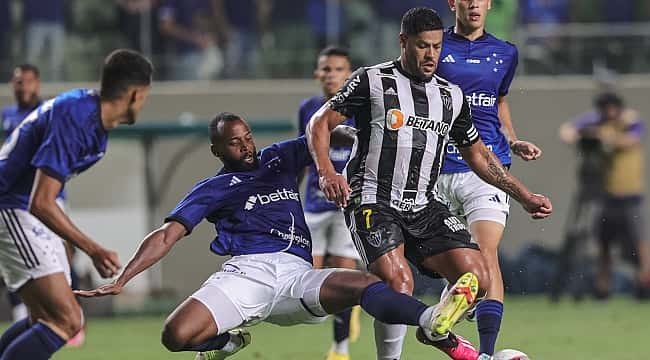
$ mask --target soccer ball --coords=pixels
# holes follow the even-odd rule
[[[524,353],[520,351],[511,349],[504,349],[494,354],[493,359],[496,360],[530,360],[530,358]]]

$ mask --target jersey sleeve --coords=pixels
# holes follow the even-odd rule
[[[79,146],[79,142],[75,140],[74,128],[64,126],[68,115],[64,112],[57,111],[55,106],[49,111],[39,114],[39,116],[51,116],[50,120],[42,141],[31,160],[31,165],[36,168],[40,169],[48,175],[64,183],[72,173],[76,154],[80,152]]]
[[[368,106],[370,101],[370,92],[368,75],[365,68],[362,67],[355,71],[346,81],[344,85],[329,101],[329,105],[331,109],[340,113],[348,118],[354,117],[360,113],[362,109]]]
[[[199,183],[181,200],[165,219],[164,222],[176,221],[182,224],[186,229],[188,236],[192,231],[202,220],[215,211],[221,206],[222,200],[221,195],[220,182],[215,180],[214,178],[210,178]]]
[[[450,130],[450,137],[454,144],[459,147],[465,147],[470,146],[479,140],[479,134],[476,128],[474,127],[470,108],[464,96],[463,97],[463,102],[460,113],[455,120]]]
[[[518,50],[514,45],[510,44],[512,47],[512,51],[511,62],[509,67],[504,77],[501,82],[499,89],[499,98],[507,95],[518,65]]]

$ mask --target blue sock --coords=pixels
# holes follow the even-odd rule
[[[489,355],[493,355],[495,348],[496,342],[500,328],[501,321],[503,316],[503,305],[501,302],[494,300],[483,300],[476,306],[476,314],[480,343],[480,353],[484,353]]]
[[[420,317],[429,307],[425,304],[410,296],[396,292],[382,282],[377,282],[368,286],[363,292],[361,299],[361,307],[368,313],[376,319],[386,324],[400,324],[416,326],[420,326]]]
[[[343,311],[336,314],[334,318],[334,324],[333,328],[334,332],[334,339],[337,344],[349,337],[350,321],[352,309],[348,309]]]
[[[10,303],[12,307],[15,306],[16,306],[22,303],[22,301],[18,295],[14,292],[8,292],[8,298]]]
[[[41,323],[37,323],[28,330],[24,332],[12,341],[1,356],[0,360],[22,360],[26,359],[35,360],[48,360],[58,350],[65,345],[65,340],[55,333],[45,325]]]
[[[186,351],[191,351],[204,352],[212,350],[218,350],[223,348],[227,344],[230,339],[230,334],[226,332],[220,335],[215,336],[196,346],[189,347],[183,350]]]
[[[0,338],[0,358],[5,350],[11,343],[11,342],[21,334],[29,329],[31,325],[28,318],[17,321],[17,322],[13,323],[8,329],[7,328]]]

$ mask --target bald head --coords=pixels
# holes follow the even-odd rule
[[[251,130],[247,122],[240,116],[232,113],[222,112],[215,116],[211,121],[209,125],[209,129],[212,153],[224,163],[224,167],[229,171],[248,171],[257,168],[258,164],[257,153]]]

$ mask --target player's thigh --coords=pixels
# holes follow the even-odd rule
[[[315,213],[306,211],[305,216],[306,223],[310,231],[312,242],[312,255],[315,256],[324,257],[327,253],[328,241],[327,234],[327,230],[329,223],[329,219],[328,212]]]
[[[26,283],[18,290],[18,294],[29,310],[31,321],[41,321],[47,324],[56,332],[66,338],[75,335],[81,328],[83,319],[81,309],[69,285],[69,281],[63,272],[58,272],[31,280]]]
[[[256,262],[252,257],[242,262],[241,257],[235,257],[222,265],[222,269],[208,278],[201,287],[190,297],[200,302],[207,308],[213,321],[217,327],[220,334],[237,327],[253,325],[268,316],[277,293],[276,282],[276,275],[271,267],[267,267],[263,261]]]
[[[361,259],[358,251],[355,246],[350,232],[347,227],[344,214],[343,212],[338,211],[331,213],[329,228],[329,239],[327,251],[329,258],[329,265],[335,267],[356,268],[356,262]]]
[[[382,206],[378,204],[362,205],[350,208],[346,210],[345,219],[354,244],[364,264],[370,268],[375,261],[384,255],[399,247],[404,243],[404,239],[402,231],[402,225],[398,213],[394,210],[386,206]]]
[[[70,268],[63,243],[60,237],[55,234],[35,217],[24,210],[18,209],[0,209],[0,271],[9,290],[15,292],[29,281],[57,273],[62,273],[69,284],[70,278]]]
[[[505,227],[510,208],[509,197],[506,193],[492,185],[485,182],[473,172],[453,174],[459,178],[457,192],[462,211],[469,225],[477,221],[490,221],[498,223]]]
[[[415,264],[425,274],[431,276],[442,275],[452,282],[465,272],[474,272],[481,279],[489,279],[484,260],[481,255],[478,244],[473,241],[465,225],[460,219],[453,215],[449,211],[442,203],[432,202],[428,207],[416,215],[407,225],[407,236],[405,252],[408,259]]]

